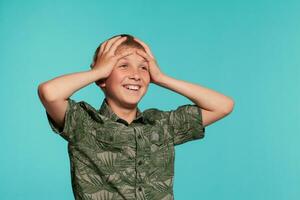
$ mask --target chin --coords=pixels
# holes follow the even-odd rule
[[[127,96],[126,98],[125,96],[125,102],[129,104],[138,104],[141,99],[140,97]]]
[[[122,101],[123,99],[123,103],[131,107],[136,107],[138,103],[139,103],[143,96],[144,95],[138,96],[133,96],[135,95],[129,96],[131,95],[125,95],[127,96],[123,96]]]

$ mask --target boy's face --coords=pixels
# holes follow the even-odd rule
[[[111,100],[123,107],[132,108],[136,107],[138,103],[147,91],[150,81],[149,66],[145,59],[139,55],[135,53],[136,48],[132,48],[128,48],[122,49],[115,53],[132,52],[134,53],[125,57],[124,57],[117,62],[113,70],[110,75],[100,86],[105,88],[106,94],[106,98]],[[129,85],[135,85],[139,86],[137,90],[133,90],[136,88],[125,88]]]

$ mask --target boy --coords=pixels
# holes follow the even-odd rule
[[[172,78],[164,74],[159,68],[155,59],[148,46],[140,40],[130,35],[123,34],[109,39],[97,48],[90,70],[66,75],[55,78],[39,85],[38,91],[40,99],[46,110],[47,118],[53,131],[61,135],[68,143],[68,151],[70,159],[72,184],[73,193],[76,200],[90,199],[105,200],[133,200],[137,199],[158,200],[174,200],[173,193],[174,161],[175,157],[174,146],[190,141],[203,138],[206,126],[222,118],[231,112],[234,104],[232,99],[207,88],[194,84]],[[185,96],[195,103],[183,105],[174,110],[164,111],[153,108],[141,112],[138,107],[138,103],[146,93],[150,82],[171,90]],[[84,101],[77,102],[69,97],[75,92],[93,82],[101,88],[105,95],[99,110],[96,109]]]

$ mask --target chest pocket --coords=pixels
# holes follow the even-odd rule
[[[97,140],[98,146],[100,146],[103,150],[107,150],[115,152],[120,152],[126,144],[126,138],[123,137],[113,132],[107,132],[98,131],[95,138]]]
[[[154,145],[158,147],[163,147],[167,145],[171,142],[171,137],[168,137],[168,135],[162,127],[158,127],[153,129],[147,134],[150,145]]]
[[[160,132],[151,132],[149,136],[149,141],[150,149],[149,147],[150,153],[150,158],[153,165],[158,167],[159,165],[160,167],[163,165],[163,161],[165,156],[165,150],[167,143],[166,141],[161,134],[158,133]]]
[[[154,145],[160,146],[164,144],[164,141],[162,136],[157,132],[151,132],[150,137],[149,135],[149,140],[151,144],[156,144]]]
[[[158,130],[153,131],[148,134],[149,142],[150,146],[149,150],[150,156],[150,162],[152,166],[152,167],[160,169],[158,171],[162,173],[160,176],[172,176],[174,173],[174,148],[171,137],[167,137],[167,134],[163,132],[163,128]]]

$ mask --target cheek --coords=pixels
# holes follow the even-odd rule
[[[123,74],[118,71],[118,70],[114,70],[110,75],[110,78],[112,82],[119,82],[121,79],[122,81],[122,79],[124,75],[121,75]]]
[[[150,82],[150,73],[148,72],[146,72],[144,76],[144,80],[147,84],[148,83]]]
[[[119,86],[122,80],[122,76],[120,74],[115,71],[113,71],[107,79],[106,81],[107,85],[109,85],[110,88],[112,88],[116,86],[117,87]]]

